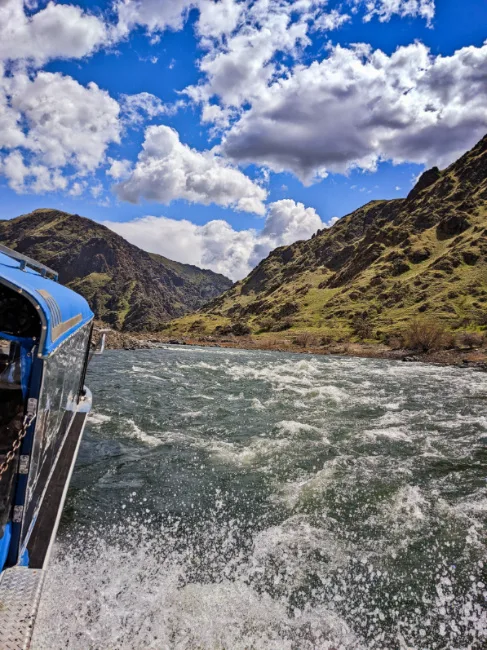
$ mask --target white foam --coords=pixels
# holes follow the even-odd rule
[[[176,552],[176,526],[156,534],[139,523],[124,525],[111,541],[93,537],[87,542],[85,538],[71,549],[59,548],[48,575],[34,638],[33,650],[49,650],[65,647],[75,650],[110,648],[125,650],[140,648],[192,650],[196,649],[269,650],[312,650],[318,647],[324,650],[358,650],[363,648],[346,623],[330,608],[320,605],[299,610],[289,606],[288,597],[276,598],[252,585],[252,577],[257,581],[272,557],[282,551],[296,569],[304,552],[309,558],[330,544],[328,538],[308,524],[304,518],[297,518],[257,535],[254,551],[247,562],[241,557],[228,577],[204,583],[189,581],[186,576],[196,558],[191,547]],[[206,554],[205,561],[211,566],[224,546],[236,544],[231,526],[221,545]],[[288,571],[286,579],[299,584],[299,575]],[[118,534],[124,535],[122,543],[116,541]]]
[[[487,515],[487,497],[485,493],[485,488],[481,488],[466,498],[463,498],[454,503],[449,503],[443,499],[438,500],[438,507],[440,514],[444,517],[451,517],[468,523],[468,533],[466,542],[481,549],[485,552],[486,545],[485,538],[485,523]]]
[[[388,427],[386,428],[368,429],[363,431],[363,436],[367,439],[373,441],[377,440],[379,438],[383,438],[388,439],[394,441],[398,441],[411,442],[411,435],[409,430],[404,428],[394,427]]]
[[[293,444],[287,439],[280,439],[260,438],[254,437],[249,440],[245,446],[237,446],[230,443],[214,442],[212,445],[213,451],[217,454],[224,460],[229,461],[241,466],[250,465],[259,468],[265,469],[270,462],[281,454]]]
[[[184,419],[194,419],[199,417],[203,415],[204,411],[202,410],[198,410],[200,411],[191,411],[183,413],[181,413],[181,417]]]
[[[482,486],[474,492],[478,438],[487,427],[487,401],[479,399],[487,390],[487,382],[479,372],[350,358],[303,357],[256,352],[179,348],[162,362],[140,363],[134,371],[138,380],[159,368],[172,388],[170,408],[162,391],[150,396],[148,429],[128,418],[118,432],[149,447],[169,443],[194,451],[195,458],[205,458],[198,471],[231,481],[233,491],[256,480],[256,493],[271,513],[273,526],[254,516],[251,489],[243,495],[250,514],[239,515],[248,530],[254,530],[252,548],[233,548],[239,535],[232,521],[219,521],[210,532],[204,552],[167,531],[145,531],[140,539],[125,522],[114,542],[98,530],[92,549],[81,544],[76,559],[64,548],[54,565],[54,577],[34,650],[118,648],[184,650],[338,649],[415,650],[446,648],[462,650],[484,647],[487,633],[485,614],[478,609],[481,571],[475,569],[475,558],[485,554],[486,496]],[[449,573],[450,587],[445,582],[456,542],[464,564],[477,580],[469,592]],[[415,565],[417,552],[418,562],[410,593],[403,593],[393,579],[376,589],[383,572]],[[460,459],[467,477],[463,485],[461,472],[427,472],[433,458],[443,458],[453,465]],[[384,595],[392,590],[399,600],[386,612]],[[414,612],[410,601],[422,597],[426,612]],[[437,570],[437,598],[431,598],[435,578],[426,575]],[[368,627],[368,641],[350,633]],[[397,623],[397,636],[386,627],[391,618]],[[203,566],[208,572],[204,580],[193,577]],[[364,566],[365,578],[351,563],[354,559]],[[130,415],[136,412],[136,395],[130,397]],[[433,538],[430,532],[441,525],[445,532]],[[197,526],[209,526],[205,512]],[[418,564],[422,554],[428,564]],[[200,488],[191,483],[187,491]]]
[[[91,411],[88,417],[87,421],[92,425],[100,425],[105,423],[111,421],[111,416],[93,411]]]
[[[137,425],[133,419],[127,419],[126,421],[127,427],[123,427],[119,430],[123,435],[141,442],[152,447],[156,447],[164,443],[162,440],[145,432]]]
[[[143,366],[132,365],[131,370],[136,375],[138,380],[148,379],[156,381],[163,382],[167,380],[165,378],[158,375],[153,374],[150,370],[156,367],[156,363],[148,362]]]
[[[202,361],[192,364],[178,363],[178,368],[183,369],[187,369],[191,370],[196,369],[201,369],[215,371],[220,371],[221,367],[218,365],[212,364]]]
[[[424,524],[426,517],[427,502],[421,490],[418,486],[413,486],[408,484],[400,488],[390,503],[384,507],[384,512],[398,533],[416,529]]]
[[[276,486],[276,492],[271,499],[283,502],[290,508],[294,508],[301,502],[310,497],[323,495],[329,487],[333,485],[336,481],[336,475],[339,470],[346,462],[346,458],[338,457],[327,462],[322,469],[317,471],[310,476],[293,481],[291,480]]]
[[[231,650],[384,650],[396,647],[420,650],[427,648],[479,649],[487,637],[487,613],[478,604],[485,586],[478,577],[481,567],[476,572],[467,591],[459,596],[453,573],[447,574],[441,557],[437,558],[436,597],[424,597],[429,609],[421,616],[410,608],[407,593],[403,603],[401,593],[389,612],[381,601],[381,593],[373,591],[382,574],[357,547],[336,538],[326,525],[317,528],[307,515],[294,515],[281,523],[256,533],[249,554],[240,551],[236,523],[216,521],[207,528],[204,557],[191,539],[180,532],[180,522],[174,521],[158,529],[139,521],[123,521],[115,528],[75,536],[72,546],[58,545],[48,574],[32,646],[33,650],[51,650],[64,647],[74,650],[128,649]],[[306,585],[310,574],[315,576],[314,599],[299,605],[294,596]],[[442,646],[426,642],[418,645],[422,630],[433,626],[433,636],[441,635],[444,627]],[[352,626],[366,622],[377,631],[366,641],[352,631]],[[395,617],[397,632],[381,633],[380,626],[386,615]],[[202,568],[206,579],[192,577],[196,568]],[[349,562],[351,555],[363,568],[362,572]],[[467,645],[459,641],[461,635],[468,636]],[[222,553],[230,558],[222,563]]]
[[[315,433],[320,431],[317,427],[310,425],[306,423],[289,420],[284,420],[277,423],[276,425],[279,431],[279,435],[284,437],[287,436],[298,436],[302,433]]]
[[[231,393],[227,395],[227,400],[232,402],[233,401],[245,400],[243,392],[240,392],[238,395],[234,394]]]
[[[310,570],[319,571],[323,568],[324,561],[328,570],[339,568],[348,562],[350,549],[341,541],[337,541],[331,532],[324,525],[317,527],[312,524],[308,515],[298,514],[290,517],[280,524],[266,529],[258,533],[254,539],[254,549],[248,566],[245,572],[245,577],[249,578],[255,573],[261,573],[264,567],[272,565],[274,572],[278,574],[283,572],[288,575],[287,584],[288,589],[301,584]]]
[[[251,406],[256,410],[260,411],[264,411],[266,410],[266,406],[257,398],[253,398],[251,401]]]

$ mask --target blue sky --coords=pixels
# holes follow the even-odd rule
[[[0,45],[0,170],[1,218],[11,218],[39,207],[53,207],[87,216],[104,223],[143,248],[222,272],[237,280],[274,247],[305,237],[370,200],[404,197],[425,166],[447,165],[487,133],[487,2],[480,0],[343,0],[133,0],[25,5],[19,0],[7,0],[0,9],[4,46]]]

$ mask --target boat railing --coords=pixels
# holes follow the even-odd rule
[[[58,280],[58,273],[49,267],[38,262],[29,257],[0,244],[0,252],[3,253],[9,257],[20,262],[20,268],[24,269],[28,267],[39,272],[43,277],[47,277],[57,282]]]

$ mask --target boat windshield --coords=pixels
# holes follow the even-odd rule
[[[28,299],[9,288],[0,284],[0,337],[2,332],[10,336],[19,337],[34,337],[39,335],[40,331],[40,322],[39,317],[35,309]]]

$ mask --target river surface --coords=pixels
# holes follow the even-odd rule
[[[196,649],[201,650],[481,649],[487,647],[486,558],[487,375],[469,370],[378,360],[190,347],[174,347],[154,351],[110,352],[93,360],[87,381],[94,395],[94,407],[81,449],[49,573],[34,643],[34,650]]]

